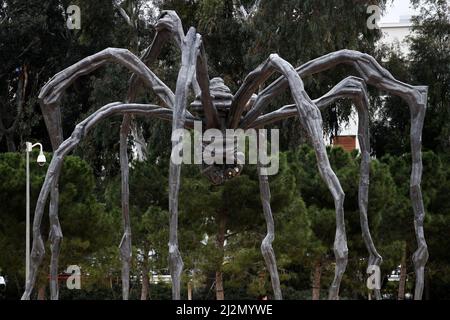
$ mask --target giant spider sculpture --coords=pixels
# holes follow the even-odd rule
[[[58,261],[62,232],[58,217],[58,182],[64,157],[72,151],[93,127],[103,120],[114,115],[123,115],[120,136],[120,154],[122,185],[122,208],[124,232],[120,247],[122,266],[122,281],[123,299],[128,299],[131,255],[131,230],[129,214],[129,201],[127,140],[134,115],[143,115],[171,121],[173,131],[184,128],[192,128],[195,120],[202,121],[207,129],[262,128],[266,125],[290,117],[297,117],[306,131],[315,150],[320,174],[333,196],[336,213],[336,230],[334,248],[336,262],[334,279],[329,290],[329,299],[338,299],[340,283],[347,265],[348,253],[343,209],[344,193],[337,177],[330,166],[323,138],[322,118],[320,111],[338,99],[349,98],[356,107],[359,118],[358,138],[361,148],[361,161],[359,191],[359,204],[362,235],[369,253],[368,265],[380,266],[382,259],[375,247],[370,234],[367,216],[370,159],[369,130],[369,104],[366,83],[402,98],[409,104],[411,116],[411,128],[412,168],[410,190],[418,248],[413,257],[416,275],[415,299],[421,299],[424,285],[424,268],[428,258],[423,226],[425,215],[420,185],[422,176],[421,137],[427,102],[427,86],[412,86],[398,81],[371,56],[356,51],[346,50],[337,51],[315,59],[295,69],[291,64],[274,54],[247,76],[236,94],[232,95],[220,78],[209,80],[206,59],[201,37],[193,27],[185,34],[179,17],[172,11],[164,11],[156,25],[156,34],[152,44],[140,59],[125,49],[109,48],[84,59],[55,75],[43,88],[38,97],[54,151],[36,206],[33,227],[33,240],[30,275],[22,299],[29,299],[45,252],[44,243],[40,230],[45,206],[50,195],[49,217],[50,225],[49,237],[51,244],[50,283],[51,299],[58,299]],[[133,73],[130,80],[128,96],[124,102],[111,103],[99,109],[77,125],[70,137],[64,140],[61,124],[60,101],[66,89],[79,77],[90,73],[109,62],[114,62],[126,67]],[[180,299],[180,278],[184,264],[179,251],[178,234],[178,202],[181,166],[171,161],[169,175],[169,210],[170,214],[169,257],[169,267],[172,280],[172,299]],[[272,242],[274,238],[274,222],[271,210],[268,178],[258,165],[261,199],[268,232],[262,243],[261,250],[270,274],[275,299],[282,299],[279,277]],[[312,101],[304,89],[302,78],[333,68],[339,64],[350,64],[357,70],[361,78],[347,77],[325,95]],[[174,39],[181,51],[181,64],[174,94],[148,67],[158,56],[162,47],[169,39]],[[152,89],[165,105],[140,104],[134,103],[138,88],[143,85]],[[295,104],[283,107],[273,112],[263,114],[269,102],[289,88]],[[204,170],[213,183],[221,183],[239,173],[240,168],[229,176],[230,167],[214,165],[213,170]],[[282,75],[256,95],[256,91],[276,72]],[[193,114],[187,110],[187,98],[191,87],[197,97],[190,107]],[[380,299],[380,291],[375,289],[375,296]],[[178,142],[172,141],[173,146]]]

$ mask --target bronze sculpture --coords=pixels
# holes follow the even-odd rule
[[[129,134],[133,115],[147,115],[172,122],[172,132],[184,128],[192,128],[195,120],[203,121],[208,129],[260,128],[275,121],[297,116],[308,134],[316,153],[320,175],[328,187],[334,199],[336,211],[336,233],[334,247],[336,262],[334,279],[329,291],[329,299],[338,299],[340,285],[347,263],[348,255],[343,206],[345,196],[338,179],[330,165],[322,135],[322,119],[320,110],[340,98],[351,98],[356,107],[359,117],[358,137],[361,147],[361,165],[359,191],[359,202],[361,225],[365,243],[370,255],[368,264],[379,266],[382,260],[375,247],[370,234],[367,218],[370,155],[369,138],[369,105],[366,84],[399,96],[409,102],[411,117],[411,142],[413,165],[411,176],[410,192],[415,216],[414,221],[418,246],[413,258],[416,274],[415,299],[421,299],[424,279],[424,268],[428,258],[428,253],[423,231],[424,211],[420,185],[422,176],[421,137],[427,102],[427,87],[415,87],[398,81],[371,56],[355,51],[341,50],[310,61],[296,69],[291,64],[274,54],[247,76],[237,93],[233,96],[220,79],[209,80],[206,58],[201,36],[192,27],[185,35],[178,15],[172,11],[164,11],[156,25],[156,34],[152,44],[140,59],[125,49],[109,48],[84,59],[55,75],[43,88],[39,96],[41,107],[51,140],[54,154],[38,199],[34,217],[32,259],[30,274],[22,299],[29,299],[37,276],[37,271],[45,252],[40,226],[46,203],[50,195],[50,232],[51,250],[50,281],[51,299],[58,299],[57,269],[62,232],[58,217],[58,182],[63,159],[98,122],[113,115],[122,114],[123,120],[120,135],[120,153],[122,184],[122,208],[124,233],[120,246],[122,265],[122,282],[123,298],[128,300],[131,253],[131,229],[129,215],[129,204],[127,139]],[[132,72],[126,101],[107,104],[78,124],[70,137],[64,141],[59,104],[65,90],[79,77],[94,71],[108,62],[114,62],[124,66]],[[181,166],[170,162],[169,182],[170,235],[169,240],[169,265],[172,278],[172,299],[180,299],[180,280],[183,264],[178,247],[178,200]],[[267,234],[261,245],[261,250],[270,273],[275,299],[282,299],[280,284],[272,242],[274,238],[274,223],[270,205],[270,193],[268,179],[259,168],[260,193],[267,226]],[[352,65],[362,78],[350,77],[343,80],[324,96],[313,101],[305,91],[301,78],[327,70],[344,63]],[[175,94],[147,67],[158,58],[162,45],[172,38],[181,50],[182,58]],[[267,114],[263,113],[269,102],[289,87],[294,103]],[[134,103],[140,85],[151,88],[161,100],[164,106]],[[197,98],[191,105],[191,109],[196,109],[196,115],[187,110],[187,96],[191,87]],[[277,71],[281,77],[254,96],[256,91]],[[219,168],[210,179],[214,181],[225,177]],[[378,289],[375,297],[382,298]],[[217,97],[223,98],[219,103]]]

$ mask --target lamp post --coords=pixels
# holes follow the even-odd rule
[[[40,152],[37,158],[37,163],[42,167],[46,162],[46,158],[43,152],[43,147],[41,143],[33,144],[29,142],[26,142],[26,278],[25,276],[26,284],[29,280],[30,266],[30,178],[29,159],[29,155],[34,147],[39,146],[40,148]]]

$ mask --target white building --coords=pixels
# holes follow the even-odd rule
[[[383,35],[381,39],[379,40],[378,45],[398,45],[402,54],[404,55],[408,55],[409,49],[406,39],[412,32],[411,14],[398,15],[396,19],[392,14],[389,14],[380,21],[379,26]],[[338,135],[344,139],[341,140],[347,142],[346,146],[342,145],[344,149],[348,149],[349,140],[354,139],[354,144],[356,149],[360,151],[359,144],[357,137],[358,119],[356,111],[353,111],[350,117],[349,123],[341,125]],[[338,141],[337,145],[341,145]]]
[[[401,16],[397,22],[380,22],[380,28],[383,34],[383,36],[379,43],[389,45],[394,44],[398,44],[401,51],[406,56],[409,52],[409,47],[405,39],[410,35],[412,31],[412,27],[411,16],[405,15],[406,16]]]

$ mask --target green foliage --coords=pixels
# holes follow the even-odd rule
[[[60,182],[60,220],[63,230],[64,238],[61,251],[60,268],[61,273],[69,265],[78,265],[83,267],[90,265],[93,254],[106,245],[111,243],[115,230],[112,216],[104,210],[104,206],[97,201],[93,193],[95,184],[91,168],[85,162],[78,158],[68,156],[64,162],[64,167]],[[15,153],[1,153],[0,158],[0,172],[3,178],[0,184],[0,198],[2,205],[0,209],[2,220],[0,227],[0,251],[12,254],[0,254],[0,265],[11,284],[15,284],[15,287],[7,287],[18,295],[22,291],[24,282],[25,258],[25,158],[23,154]],[[31,214],[33,214],[38,195],[45,176],[45,172],[48,166],[40,167],[33,161],[38,154],[34,153],[30,157],[30,168]],[[48,233],[48,218],[45,216],[42,231],[44,235]]]
[[[448,298],[449,275],[450,175],[449,79],[450,69],[448,7],[444,0],[413,0],[414,5],[422,5],[421,13],[414,21],[415,34],[410,38],[410,55],[404,58],[396,47],[376,49],[375,44],[381,32],[366,28],[367,4],[377,4],[383,8],[389,1],[320,1],[304,0],[262,1],[254,16],[247,20],[241,19],[236,9],[241,5],[249,9],[255,1],[209,0],[192,1],[170,0],[154,1],[154,8],[143,0],[118,1],[133,23],[129,26],[109,0],[92,1],[84,0],[4,0],[0,10],[0,152],[19,150],[25,141],[38,137],[50,149],[49,139],[37,102],[38,91],[50,77],[84,57],[108,47],[123,47],[139,55],[152,41],[155,32],[149,25],[154,22],[157,10],[174,8],[182,19],[185,30],[193,25],[203,37],[211,77],[221,76],[234,93],[248,73],[275,52],[296,66],[326,53],[346,48],[374,54],[397,79],[412,84],[429,85],[429,103],[423,137],[425,151],[423,155],[424,173],[422,187],[426,212],[425,229],[430,255],[427,267],[425,298]],[[215,272],[222,272],[226,299],[251,299],[271,293],[270,278],[260,251],[260,244],[266,233],[255,166],[247,165],[242,175],[219,187],[212,187],[196,166],[183,166],[180,199],[179,237],[184,266],[182,297],[186,297],[187,282],[192,280],[194,299],[214,299]],[[121,295],[119,244],[122,234],[119,158],[119,132],[121,117],[114,117],[96,127],[65,162],[60,183],[60,218],[64,236],[61,253],[60,272],[69,264],[81,265],[83,274],[81,291],[70,291],[61,286],[61,299],[119,299]],[[273,211],[276,227],[275,249],[284,297],[288,299],[311,299],[311,277],[318,261],[321,266],[321,297],[325,298],[334,273],[334,255],[332,251],[335,228],[334,201],[318,173],[315,153],[306,143],[305,135],[297,120],[288,120],[272,127],[281,128],[280,173],[270,178]],[[372,160],[368,214],[372,237],[382,257],[383,292],[396,295],[398,283],[385,280],[400,263],[403,251],[407,252],[408,291],[412,290],[414,279],[410,256],[416,248],[409,191],[410,166],[409,141],[410,117],[407,104],[396,97],[377,98],[373,91],[371,133],[373,152],[378,158]],[[143,275],[167,275],[168,209],[168,161],[170,154],[170,123],[138,118],[149,147],[147,162],[132,162],[130,169],[130,205],[133,251],[130,298],[139,298]],[[24,156],[17,153],[0,153],[0,253],[0,270],[8,282],[7,298],[19,298],[24,283],[25,183]],[[331,147],[327,153],[345,192],[346,229],[349,243],[349,262],[342,286],[342,299],[366,298],[365,273],[368,255],[361,237],[358,202],[359,155]],[[80,77],[62,99],[62,124],[66,137],[78,122],[106,103],[125,99],[130,74],[121,67],[108,64],[92,74]],[[180,61],[178,49],[172,45],[163,47],[159,62],[149,67],[166,83],[174,89]],[[343,66],[332,71],[304,79],[307,91],[312,98],[322,95],[341,79],[356,72]],[[334,134],[339,124],[348,120],[351,105],[343,100],[323,114],[326,134]],[[80,5],[82,15],[82,30],[68,30],[65,26],[65,9],[70,4]],[[31,203],[33,211],[47,167],[31,165]],[[170,299],[170,285],[151,282],[149,296],[153,299]],[[141,90],[138,102],[160,103],[153,93]],[[273,102],[270,110],[292,101],[287,91]],[[40,273],[39,286],[47,284],[48,253]],[[42,234],[48,235],[48,218],[44,217]]]
[[[414,19],[414,28],[415,34],[409,38],[411,51],[410,57],[411,63],[410,71],[413,78],[416,83],[425,84],[429,86],[429,106],[424,128],[424,143],[425,147],[435,151],[446,152],[450,146],[450,127],[448,119],[450,119],[450,48],[449,44],[450,40],[450,8],[447,1],[439,0],[429,0],[423,1],[415,0],[413,1],[420,9],[420,15]]]
[[[449,127],[450,111],[450,50],[449,41],[450,34],[449,9],[447,1],[437,0],[413,0],[412,2],[420,11],[419,15],[413,18],[413,33],[408,39],[410,51],[407,57],[402,57],[397,48],[385,48],[381,50],[387,67],[399,80],[416,85],[425,85],[429,86],[428,95],[428,105],[423,132],[423,144],[425,149],[441,153],[447,153],[450,145],[450,131]],[[408,105],[398,97],[388,97],[381,105],[372,130],[374,139],[374,151],[378,157],[388,154],[402,155],[410,150],[409,141],[410,115]]]

